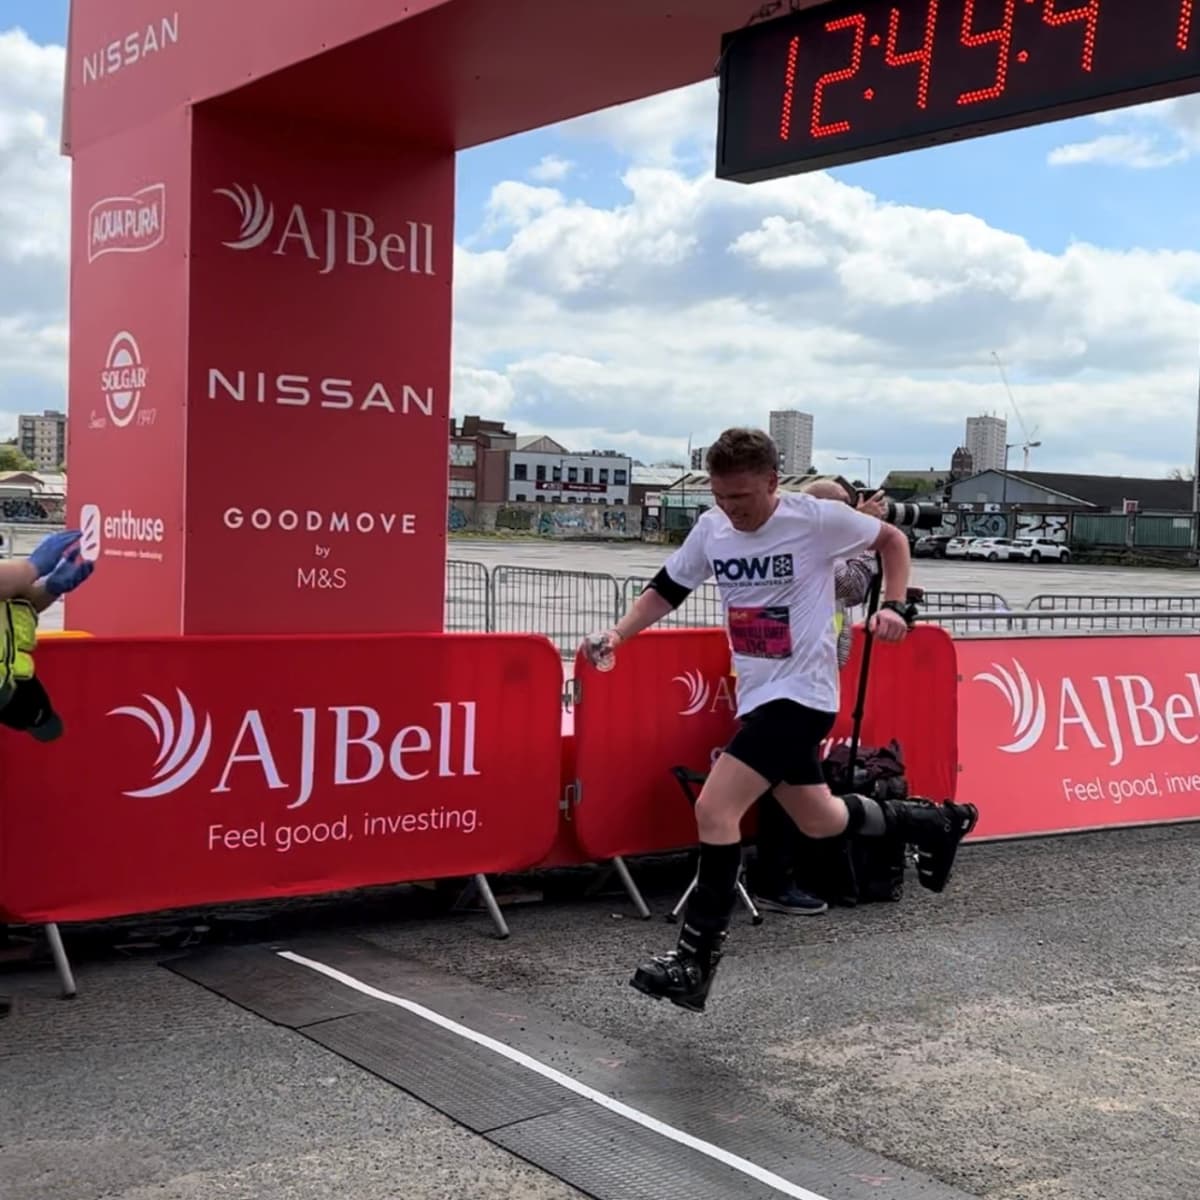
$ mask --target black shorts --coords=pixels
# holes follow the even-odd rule
[[[787,698],[768,702],[748,713],[742,720],[741,726],[725,751],[766,778],[770,784],[814,785],[824,782],[819,748],[832,730],[837,715],[811,709]]]

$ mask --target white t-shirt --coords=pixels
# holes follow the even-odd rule
[[[738,531],[718,508],[709,509],[697,520],[684,543],[664,562],[665,573],[680,586],[693,590],[714,575],[722,599],[737,678],[737,700],[739,717],[771,700],[791,699],[818,711],[837,713],[840,701],[835,616],[834,563],[869,549],[878,538],[882,522],[842,503],[815,498],[805,493],[781,493],[776,509],[766,523],[754,532]]]

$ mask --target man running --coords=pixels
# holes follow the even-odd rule
[[[713,765],[695,806],[700,849],[698,884],[690,896],[676,949],[639,965],[631,980],[633,988],[698,1013],[704,1009],[727,935],[741,859],[741,821],[752,804],[769,789],[808,837],[898,835],[918,848],[918,878],[931,892],[946,887],[959,842],[974,827],[978,815],[973,805],[874,800],[860,795],[834,796],[824,782],[819,747],[832,729],[840,701],[835,627],[834,563],[868,550],[878,551],[884,570],[884,599],[871,624],[877,641],[895,643],[907,636],[908,541],[900,530],[847,506],[778,490],[778,451],[770,437],[759,430],[736,428],[725,431],[708,450],[706,464],[716,508],[706,511],[622,619],[611,630],[584,639],[585,654],[601,670],[612,666],[618,645],[661,620],[712,575],[720,588],[736,675],[739,730]]]

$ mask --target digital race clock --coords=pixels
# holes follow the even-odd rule
[[[722,45],[716,177],[747,182],[803,172],[1013,128],[1191,92],[1200,88],[1200,0],[861,0],[857,4],[836,0],[724,35]]]

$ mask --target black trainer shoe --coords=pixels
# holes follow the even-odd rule
[[[935,804],[927,800],[909,800],[887,802],[897,833],[917,848],[917,872],[920,883],[931,892],[940,893],[946,886],[952,870],[959,844],[974,828],[979,817],[976,805],[950,802]]]
[[[654,999],[666,999],[678,1006],[693,1012],[704,1012],[709,991],[721,957],[721,945],[726,937],[725,933],[704,935],[685,923],[676,950],[655,957],[639,966],[630,981],[631,986]]]

